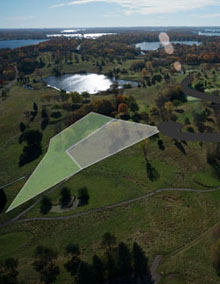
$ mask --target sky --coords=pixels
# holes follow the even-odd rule
[[[104,27],[127,26],[220,26],[220,0],[0,0],[0,28],[64,28],[87,27]]]

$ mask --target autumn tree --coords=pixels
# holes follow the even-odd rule
[[[94,111],[101,114],[110,116],[111,114],[115,109],[115,106],[112,100],[108,99],[97,99],[95,100],[94,100],[92,104],[93,110]]]
[[[152,75],[153,73],[153,66],[151,61],[147,61],[146,64],[146,68]]]
[[[118,113],[122,113],[126,114],[128,111],[128,105],[124,103],[121,103],[118,107]]]
[[[146,68],[143,68],[142,71],[142,76],[144,79],[147,75],[147,71]]]
[[[173,111],[173,103],[169,101],[165,103],[165,108],[167,112],[169,120],[170,119],[171,119]]]

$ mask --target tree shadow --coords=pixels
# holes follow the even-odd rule
[[[156,169],[153,167],[149,161],[146,161],[146,170],[148,178],[152,181],[156,181],[158,180],[160,176]]]
[[[184,147],[181,143],[182,142],[177,141],[176,140],[174,144],[184,155],[188,155],[187,154]]]

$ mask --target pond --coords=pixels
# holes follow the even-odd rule
[[[141,42],[143,43],[138,43],[134,46],[136,46],[136,48],[140,48],[143,51],[150,51],[160,49],[158,48],[162,45],[161,44],[160,42]],[[191,46],[195,45],[199,45],[202,43],[195,41],[174,41],[170,43],[177,44],[183,44]]]
[[[10,49],[16,48],[32,45],[36,45],[42,42],[47,41],[49,40],[0,40],[0,48],[12,48]]]
[[[87,92],[91,94],[95,94],[99,92],[109,90],[112,85],[113,84],[117,82],[119,85],[119,87],[123,87],[124,85],[129,84],[133,87],[139,86],[138,85],[138,83],[133,81],[117,80],[111,79],[104,75],[95,74],[91,73],[93,74],[67,74],[59,76],[58,77],[54,76],[48,77],[42,80],[47,84],[48,87],[56,88],[54,89],[60,90],[64,90],[67,92],[76,92],[80,93]]]

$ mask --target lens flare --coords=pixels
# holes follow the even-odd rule
[[[168,44],[163,48],[165,48],[165,52],[170,55],[172,55],[174,52],[174,48],[172,44],[170,43]]]
[[[178,62],[178,61],[174,63],[174,67],[176,71],[181,71],[182,70],[182,66],[180,62]]]
[[[169,44],[170,44],[170,39],[167,33],[161,32],[159,35],[159,39],[162,45],[165,46]]]

